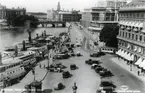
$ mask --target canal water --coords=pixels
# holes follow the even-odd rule
[[[28,40],[28,32],[25,30],[0,30],[0,50],[1,52],[4,48],[5,47],[11,46],[15,43],[18,42],[22,42],[24,40]],[[36,37],[36,33],[38,33],[40,36],[42,33],[42,31],[46,30],[47,35],[48,34],[57,35],[61,32],[67,31],[68,30],[67,26],[66,28],[38,28],[32,31],[31,30],[32,34],[31,32],[32,38],[35,37]]]

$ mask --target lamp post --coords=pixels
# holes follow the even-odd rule
[[[49,57],[50,53],[50,50],[54,48],[53,44],[51,43],[53,42],[49,42],[47,45],[48,55],[48,69],[50,64],[49,62],[50,56]]]
[[[132,71],[132,63],[134,62],[130,61],[130,71]]]

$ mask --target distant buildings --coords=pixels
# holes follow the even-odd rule
[[[37,20],[46,20],[47,18],[47,13],[39,12],[28,12],[25,14],[30,15],[32,15],[36,17],[37,18],[39,19]]]
[[[74,11],[76,10],[72,11],[69,11],[61,10],[60,2],[58,2],[57,9],[56,10],[52,9],[53,10],[47,10],[47,20],[52,21],[60,21],[73,22],[79,22],[81,18],[81,14],[80,11]]]
[[[145,69],[145,0],[133,0],[133,1],[125,6],[120,8],[119,13],[119,26],[120,24],[119,34],[117,38],[118,38],[118,43],[119,49],[117,53],[119,55],[126,59],[126,60],[134,62],[132,63],[136,65],[137,65],[141,68]]]
[[[81,16],[82,16],[80,12],[81,11],[71,11],[67,12],[63,11],[58,13],[59,15],[59,21],[72,22],[80,22]]]
[[[6,19],[14,16],[21,15],[25,15],[26,11],[26,9],[25,8],[21,8],[17,7],[19,8],[14,8],[10,9],[5,6],[4,6],[0,4],[0,20]]]
[[[81,25],[85,27],[93,33],[96,32],[98,32],[98,36],[104,25],[105,24],[111,24],[109,23],[117,24],[119,19],[118,20],[118,15],[119,7],[122,6],[126,5],[127,1],[126,3],[126,0],[116,0],[118,1],[112,0],[106,0],[106,2],[102,3],[104,2],[99,3],[99,5],[95,7],[93,7],[89,9],[85,9],[83,13],[82,14]]]

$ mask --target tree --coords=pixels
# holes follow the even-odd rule
[[[99,36],[101,42],[105,42],[106,44],[106,46],[110,47],[114,47],[117,48],[118,47],[118,43],[117,36],[119,31],[119,27],[117,25],[113,24],[108,24],[104,25],[104,26],[100,34],[100,38]]]
[[[30,20],[31,24],[30,22],[30,27],[36,28],[38,24],[37,21],[38,23],[38,19],[35,17],[31,15],[32,16],[24,15],[19,15],[17,16],[11,16],[7,18],[8,25],[15,26],[25,26],[25,22],[28,20]]]

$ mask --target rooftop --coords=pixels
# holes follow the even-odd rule
[[[132,11],[145,10],[145,0],[133,0],[133,1],[124,6],[120,8],[120,11]]]

